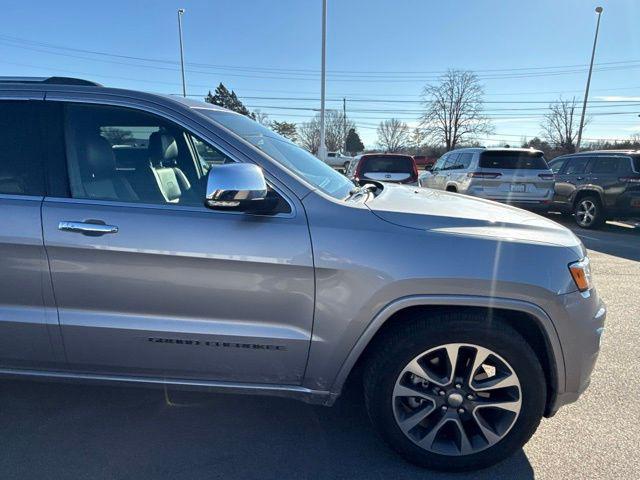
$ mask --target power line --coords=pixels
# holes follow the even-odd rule
[[[151,68],[169,70],[177,68],[175,61],[155,58],[116,54],[108,52],[60,46],[42,42],[32,41],[4,35],[0,35],[0,39],[6,46],[29,49],[44,53],[62,55],[93,61],[98,60],[76,55],[48,51],[41,48],[46,48],[88,54],[103,57],[146,62],[143,64],[133,64],[129,62],[118,62],[143,68]],[[377,72],[373,71],[334,71],[330,73],[333,82],[403,83],[412,82],[421,82],[438,79],[445,71],[434,70],[422,72],[416,71]],[[189,62],[188,65],[217,70],[228,70],[246,73],[224,73],[229,76],[270,79],[285,79],[309,81],[317,80],[318,72],[313,70],[276,68],[270,67],[246,67]],[[476,70],[480,78],[487,80],[537,77],[544,76],[571,75],[584,72],[586,66],[581,64],[571,65],[547,66]],[[622,70],[632,68],[640,68],[640,60],[624,60],[626,61],[606,62],[596,64],[596,70],[608,71],[613,70]],[[190,73],[211,74],[211,72],[189,70]],[[276,76],[255,75],[251,72],[271,74]],[[150,65],[146,63],[162,64],[166,66]],[[165,65],[175,65],[169,68]]]
[[[391,113],[420,114],[424,113],[424,110],[412,109],[414,110],[404,109],[384,109],[362,108],[351,108],[350,112],[377,113]],[[301,111],[317,111],[317,107],[297,107],[274,105],[267,105],[247,104],[247,108],[286,110]],[[483,114],[506,111],[536,112],[539,111],[547,112],[549,108],[543,107],[527,107],[523,108],[495,108],[483,110]],[[607,105],[595,105],[590,108],[633,107],[640,107],[640,102],[633,102],[635,103],[630,103]]]
[[[45,42],[41,42],[8,35],[0,35],[0,39],[15,43],[94,55],[170,65],[178,65],[177,60],[127,55],[95,50],[57,45]],[[270,73],[281,73],[320,74],[318,69],[302,69],[271,67],[264,67],[229,65],[213,64],[198,62],[186,62],[187,65],[220,69],[227,69],[241,71],[260,71]],[[367,75],[376,74],[387,75],[410,74],[415,75],[442,74],[448,70],[428,70],[424,71],[416,70],[346,70],[334,69],[327,72],[338,74],[363,74]],[[568,69],[588,67],[588,64],[567,64],[547,66],[481,69],[471,69],[476,73],[490,73],[530,71],[560,69]],[[596,63],[597,66],[620,66],[640,62],[640,60],[622,60]]]
[[[103,78],[108,78],[153,84],[170,85],[174,85],[177,83],[170,80],[170,82],[158,80],[142,79],[112,75],[94,74],[80,71],[56,68],[49,68],[38,65],[34,65],[15,62],[0,61],[1,63],[18,66],[32,68],[41,70],[62,72],[85,76]],[[419,100],[400,100],[378,99],[351,99],[349,100],[354,102],[391,103],[423,103]],[[594,100],[591,102],[596,103],[615,104],[613,105],[595,105],[591,108],[617,106],[635,106],[639,104],[635,103],[623,103],[625,100],[617,101],[603,101]],[[487,101],[484,103],[491,104],[546,103],[553,103],[553,101],[549,102],[523,100],[519,101]],[[261,98],[293,101],[293,97],[283,97],[279,98],[275,97],[246,96],[241,98],[253,98],[257,99]],[[495,108],[490,111],[507,110],[514,110],[526,111],[535,110],[536,108],[530,107],[521,109],[499,109]],[[250,108],[272,108],[280,109],[285,107],[277,106],[256,105]],[[374,113],[391,113],[395,112],[400,113],[398,109],[390,110],[378,109]],[[421,111],[415,110],[414,111],[404,110],[404,113],[421,113]],[[190,84],[195,87],[207,87],[206,85]],[[315,98],[308,97],[303,100],[315,101]],[[313,110],[313,109],[299,107],[298,109]],[[294,109],[297,107],[286,107],[289,109]]]
[[[494,101],[490,100],[483,100],[482,104],[542,104],[547,105],[559,102],[556,98],[555,100],[498,100]],[[362,103],[399,103],[424,104],[425,100],[395,100],[391,99],[349,98],[349,102]],[[241,98],[251,100],[270,100],[293,101],[318,101],[318,98],[310,97],[285,97],[263,96],[249,96],[242,95]],[[631,100],[590,100],[588,104],[597,103],[623,103]],[[343,102],[343,98],[326,99],[327,102]]]

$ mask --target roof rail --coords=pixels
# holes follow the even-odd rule
[[[69,85],[84,86],[96,86],[101,87],[101,84],[92,81],[76,78],[51,76],[53,77],[10,77],[0,76],[0,83],[39,84]]]

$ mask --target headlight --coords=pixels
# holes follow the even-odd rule
[[[590,262],[588,257],[584,257],[582,260],[569,264],[569,269],[575,283],[580,291],[583,292],[589,290],[592,286],[592,279],[590,267]]]

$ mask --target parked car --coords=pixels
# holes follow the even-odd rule
[[[533,210],[542,211],[549,209],[554,193],[554,175],[547,164],[541,151],[530,149],[506,148],[464,148],[448,152],[439,159],[431,170],[431,175],[423,177],[422,185],[431,188],[466,194],[497,201]]]
[[[335,168],[340,168],[346,170],[352,158],[351,156],[346,156],[339,152],[328,152],[327,154],[326,163],[331,166]]]
[[[82,79],[0,79],[0,207],[4,220],[0,226],[0,372],[4,377],[101,381],[283,396],[332,406],[348,378],[363,382],[364,407],[383,438],[410,462],[442,470],[474,469],[494,464],[521,448],[545,417],[578,398],[588,385],[604,327],[605,309],[592,282],[587,252],[576,236],[557,223],[525,211],[476,198],[386,183],[359,187],[303,149],[243,115],[209,104],[183,98],[106,88]],[[125,168],[119,170],[118,138],[143,137],[147,155],[127,155]],[[438,252],[424,262],[416,252]]]
[[[418,178],[418,186],[421,187],[427,187],[427,180],[432,174],[430,170],[426,170],[421,172],[420,171]]]
[[[416,164],[419,169],[427,170],[431,170],[431,169],[435,163],[436,159],[435,158],[422,155],[414,155],[413,157]]]
[[[417,185],[418,177],[418,171],[414,159],[410,155],[392,154],[364,154],[355,158],[351,178],[357,181],[364,181],[368,180]]]
[[[556,175],[555,194],[553,201],[553,208],[569,213],[573,213],[577,225],[584,228],[598,228],[608,219],[619,219],[640,218],[640,151],[625,150],[583,152],[557,157],[548,164]]]

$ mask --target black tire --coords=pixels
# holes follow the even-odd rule
[[[587,229],[595,229],[601,227],[606,220],[603,208],[599,197],[595,195],[587,195],[578,199],[575,203],[573,212],[575,222],[579,227]]]
[[[505,323],[496,319],[488,321],[484,315],[471,312],[447,312],[399,322],[375,344],[376,350],[368,360],[363,377],[365,402],[371,420],[384,440],[405,459],[419,466],[442,471],[464,471],[484,468],[504,460],[524,445],[537,429],[544,411],[546,400],[546,382],[540,363],[528,343],[514,330]],[[393,411],[393,393],[396,380],[407,364],[418,355],[432,348],[449,343],[469,343],[490,349],[508,362],[520,381],[522,403],[519,415],[510,429],[501,440],[487,448],[468,455],[455,456],[439,454],[422,448],[408,438],[398,426]]]

